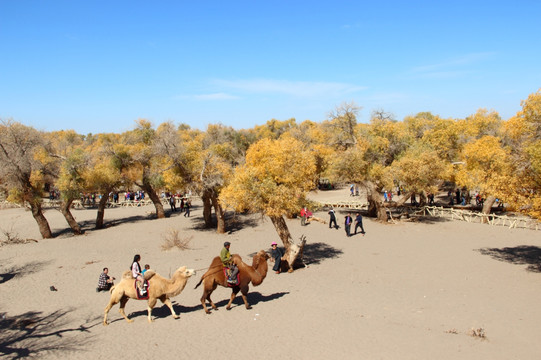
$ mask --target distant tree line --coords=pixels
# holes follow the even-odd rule
[[[484,211],[490,211],[496,198],[504,200],[508,208],[541,219],[541,89],[522,102],[520,111],[509,120],[502,120],[496,112],[482,109],[463,119],[446,119],[428,112],[422,112],[399,121],[383,110],[373,112],[368,123],[357,122],[359,107],[353,103],[344,103],[329,113],[328,119],[320,123],[307,120],[299,123],[294,119],[282,121],[273,119],[263,125],[239,130],[219,124],[209,125],[205,131],[167,122],[155,127],[147,120],[138,120],[134,129],[120,134],[108,133],[81,135],[71,130],[44,132],[11,120],[2,120],[0,126],[0,185],[10,201],[25,205],[31,210],[43,238],[51,238],[52,234],[42,210],[43,192],[46,186],[57,188],[61,195],[61,210],[73,232],[80,235],[81,230],[70,211],[73,202],[83,193],[98,193],[103,195],[97,205],[96,229],[102,227],[109,193],[137,187],[145,192],[154,204],[156,217],[161,219],[166,215],[158,192],[162,191],[191,190],[200,196],[203,202],[203,216],[207,227],[216,227],[218,234],[226,231],[225,213],[227,209],[262,213],[270,218],[293,263],[303,244],[294,244],[284,219],[306,204],[306,195],[323,178],[336,182],[358,184],[366,189],[370,215],[386,222],[386,206],[380,193],[400,186],[406,190],[402,202],[417,194],[421,204],[426,203],[427,194],[438,192],[444,182],[451,182],[462,188],[478,191],[486,198]]]

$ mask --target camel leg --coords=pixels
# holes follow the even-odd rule
[[[111,290],[111,295],[109,304],[106,307],[104,311],[104,316],[103,325],[108,325],[107,319],[108,315],[108,313],[112,307],[118,303],[122,298],[123,296],[124,295],[113,292],[114,286]]]
[[[157,301],[157,299],[155,298],[149,298],[147,307],[148,315],[148,321],[149,323],[153,322],[152,317],[151,319],[151,314],[152,310],[155,305]]]
[[[174,319],[178,319],[179,317],[174,310],[174,309],[171,302],[169,298],[167,298],[164,294],[160,299],[162,302],[163,303],[167,305],[171,311],[172,315]]]
[[[203,306],[204,310],[206,314],[210,314],[210,312],[207,307],[206,304],[207,299],[214,310],[216,310],[216,306],[215,305],[210,298],[210,292],[208,292],[205,290],[201,298],[201,302]]]
[[[107,319],[108,315],[108,313],[112,307],[118,303],[119,302],[115,300],[117,299],[111,299],[109,303],[106,307],[104,311],[104,315],[103,324],[104,326],[108,325]]]
[[[246,288],[242,288],[241,290],[241,294],[244,302],[245,304],[246,309],[251,309],[251,307],[249,303],[248,302],[247,297],[248,291],[249,289],[247,285]]]
[[[207,307],[206,304],[206,302],[207,300],[210,304],[213,310],[218,310],[216,306],[213,302],[210,297],[212,293],[216,288],[217,285],[215,285],[210,289],[204,289],[203,294],[201,298],[201,302],[202,304],[206,314],[210,314],[210,312]]]
[[[226,307],[227,310],[229,310],[231,309],[231,305],[236,296],[240,289],[239,287],[234,287],[232,290],[232,292],[229,303],[228,304]]]
[[[218,310],[217,306],[214,303],[211,299],[210,296],[210,292],[207,297],[207,301],[208,300],[210,304],[213,309],[214,310]]]
[[[210,312],[207,307],[205,302],[206,301],[205,296],[205,295],[204,293],[200,300],[202,304],[204,310],[206,314],[210,314]]]
[[[128,297],[124,296],[123,296],[120,301],[120,307],[119,312],[126,320],[129,324],[130,323],[134,321],[130,319],[126,316],[124,309],[126,304],[129,299]]]

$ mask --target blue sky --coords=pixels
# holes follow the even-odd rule
[[[426,110],[446,118],[464,118],[483,108],[495,110],[506,120],[520,110],[520,102],[541,87],[541,1],[387,1],[382,3],[357,1],[87,1],[0,1],[0,119],[11,119],[46,131],[72,129],[80,133],[121,132],[132,129],[137,119],[146,118],[156,125],[168,121],[203,129],[210,123],[220,123],[240,129],[261,125],[272,118],[321,121],[339,104],[353,101],[362,108],[358,120],[367,123],[373,110],[392,112],[398,120]]]

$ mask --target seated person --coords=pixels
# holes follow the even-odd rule
[[[96,289],[96,292],[103,291],[107,291],[111,288],[114,283],[115,278],[108,275],[108,269],[109,268],[105,267],[99,277],[98,286]]]
[[[143,276],[144,278],[144,276],[146,272],[146,271],[150,269],[150,265],[149,264],[145,264],[144,268],[141,273]]]
[[[230,246],[230,242],[225,242],[224,244],[224,248],[222,249],[220,254],[220,258],[224,267],[228,268],[228,273],[229,275],[227,281],[229,283],[236,284],[237,282],[238,267],[233,263],[231,255],[229,250]]]

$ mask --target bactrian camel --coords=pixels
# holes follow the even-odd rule
[[[268,268],[267,260],[269,256],[264,250],[260,250],[253,258],[252,266],[245,264],[238,254],[233,254],[232,259],[239,269],[240,281],[239,285],[233,286],[231,296],[229,302],[226,307],[227,311],[231,309],[231,304],[240,290],[246,309],[252,309],[248,302],[247,297],[250,282],[255,286],[260,285],[266,277]],[[216,306],[211,299],[210,296],[218,285],[228,287],[228,283],[223,271],[223,266],[220,257],[215,257],[212,262],[208,271],[204,274],[199,282],[195,287],[196,288],[203,282],[203,294],[201,298],[201,302],[206,313],[211,314],[206,305],[207,299],[213,309],[217,310]]]
[[[179,295],[184,288],[189,278],[196,273],[193,269],[187,269],[185,265],[176,270],[171,279],[164,278],[152,270],[148,270],[145,274],[145,279],[149,281],[148,294],[148,321],[152,323],[151,312],[155,305],[158,299],[169,307],[174,318],[177,320],[178,316],[175,312],[171,303],[170,298]],[[122,278],[119,284],[114,286],[110,289],[111,295],[109,304],[105,307],[103,325],[108,325],[107,320],[107,316],[110,309],[116,304],[120,302],[120,306],[119,313],[129,322],[133,322],[125,314],[124,309],[127,302],[130,298],[137,299],[134,283],[135,279],[133,279],[131,271],[128,270],[123,273]]]

